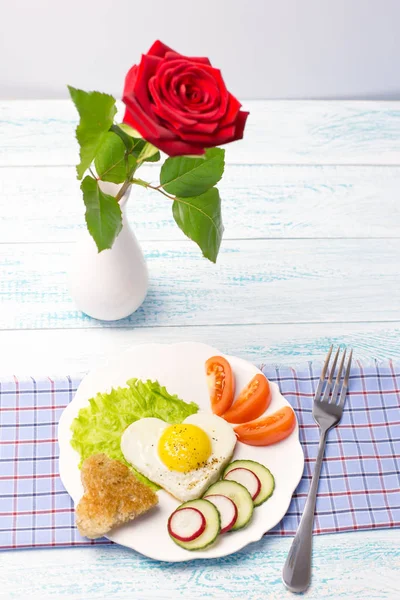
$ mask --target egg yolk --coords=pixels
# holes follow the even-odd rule
[[[179,424],[167,427],[164,431],[159,440],[158,449],[159,456],[163,463],[171,470],[185,473],[195,469],[203,467],[207,460],[211,454],[211,443],[209,437],[202,429],[195,425],[191,424]]]

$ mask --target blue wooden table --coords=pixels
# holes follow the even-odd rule
[[[200,340],[259,364],[265,362],[292,364],[323,357],[331,342],[351,344],[360,360],[387,358],[400,359],[400,102],[247,102],[251,114],[245,140],[227,148],[227,166],[221,189],[226,234],[216,267],[202,258],[196,246],[185,239],[172,220],[170,205],[142,188],[135,189],[129,205],[129,218],[147,257],[151,278],[150,292],[142,308],[130,318],[107,327],[80,314],[69,299],[66,276],[70,252],[79,229],[83,227],[83,207],[74,170],[78,150],[74,141],[75,113],[71,103],[63,101],[13,101],[0,103],[0,374],[60,374],[84,372],[135,343]],[[162,566],[120,547],[2,552],[0,563],[0,597],[132,598],[139,599],[290,599],[279,578],[291,540],[267,537],[236,555],[221,560]],[[314,544],[314,579],[308,598],[399,599],[400,579],[399,531],[373,531],[316,537]],[[157,178],[156,167],[149,165],[143,178]]]

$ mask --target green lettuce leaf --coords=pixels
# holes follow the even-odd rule
[[[71,445],[80,455],[82,464],[83,460],[94,454],[103,453],[109,457],[118,460],[131,468],[139,479],[154,489],[160,489],[156,485],[140,474],[136,472],[123,456],[120,446],[121,436],[125,429],[132,423],[142,418],[149,417],[156,417],[170,424],[180,423],[190,415],[198,412],[198,406],[194,403],[186,403],[175,395],[170,395],[167,390],[156,381],[142,381],[138,379],[131,379],[127,381],[127,387],[114,389],[109,393],[99,393],[89,400],[89,406],[81,409],[71,425],[72,434]]]

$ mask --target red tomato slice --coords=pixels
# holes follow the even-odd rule
[[[216,415],[220,416],[229,409],[233,401],[235,389],[235,380],[229,362],[224,358],[220,356],[214,356],[207,360],[205,364],[206,370],[207,380],[210,396],[212,410]]]
[[[227,412],[222,415],[224,419],[231,423],[244,423],[256,419],[262,415],[270,404],[271,396],[269,383],[266,377],[261,374],[257,374],[241,392],[238,398]]]
[[[293,431],[296,424],[296,420],[294,412],[290,407],[287,406],[274,413],[263,418],[236,426],[234,430],[238,437],[239,441],[249,445],[258,446],[265,446],[274,444],[288,437]]]

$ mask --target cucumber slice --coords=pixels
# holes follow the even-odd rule
[[[224,473],[223,477],[225,478],[230,471],[243,468],[253,472],[257,476],[261,483],[261,489],[257,496],[253,500],[255,506],[259,506],[269,498],[273,493],[275,486],[275,480],[268,468],[258,462],[250,460],[236,460],[229,464]]]
[[[186,542],[176,538],[169,532],[171,538],[176,544],[189,551],[204,549],[214,543],[217,538],[221,528],[220,521],[220,516],[216,507],[210,502],[204,499],[198,499],[184,503],[179,506],[177,510],[181,510],[185,508],[193,508],[199,511],[204,516],[206,523],[203,533],[195,539]]]
[[[210,486],[204,496],[217,495],[227,496],[236,504],[238,511],[237,519],[231,530],[232,531],[243,528],[250,520],[252,516],[254,507],[251,496],[246,488],[240,484],[233,481],[221,480]]]

